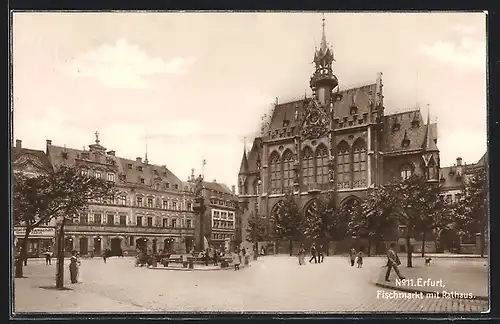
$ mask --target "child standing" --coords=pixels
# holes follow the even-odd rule
[[[363,257],[364,255],[361,249],[358,253],[357,258],[357,268],[362,268],[363,264]]]

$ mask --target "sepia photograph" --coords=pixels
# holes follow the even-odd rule
[[[97,316],[101,314],[288,314],[469,314],[489,312],[489,166],[487,132],[487,12],[236,12],[198,11],[32,12],[12,11],[11,16],[11,211],[10,220],[11,318],[55,314]]]

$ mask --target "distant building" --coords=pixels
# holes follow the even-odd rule
[[[65,228],[65,252],[75,250],[84,255],[89,254],[100,255],[105,249],[109,249],[115,254],[119,253],[134,254],[139,250],[155,253],[161,250],[176,253],[186,252],[193,248],[197,216],[192,209],[194,197],[194,193],[166,167],[150,164],[147,157],[143,160],[139,157],[134,160],[119,157],[115,155],[115,151],[108,150],[101,145],[97,132],[95,143],[82,150],[53,145],[51,140],[47,140],[45,151],[24,150],[22,156],[14,147],[14,164],[19,168],[33,172],[43,172],[43,168],[51,169],[64,165],[76,167],[85,175],[104,179],[115,183],[119,193],[114,201],[95,201],[90,204],[88,211],[76,215]],[[29,158],[31,162],[23,162]]]
[[[379,73],[375,82],[363,86],[339,90],[339,82],[333,68],[334,57],[333,49],[328,46],[323,28],[321,46],[314,53],[315,70],[309,84],[313,93],[312,97],[305,96],[301,99],[282,103],[277,100],[269,119],[263,125],[260,136],[255,138],[249,152],[244,150],[238,175],[239,203],[245,207],[242,216],[242,230],[245,231],[249,216],[253,213],[261,216],[266,220],[269,232],[272,228],[278,204],[287,192],[292,193],[304,216],[312,211],[313,201],[330,192],[335,194],[339,206],[365,197],[369,188],[374,188],[389,181],[395,177],[407,178],[413,173],[424,174],[429,181],[439,181],[439,150],[437,146],[437,124],[431,124],[428,116],[425,124],[419,109],[388,115],[384,113],[382,73]],[[351,244],[345,244],[346,250]]]
[[[33,177],[50,172],[52,166],[48,157],[43,151],[23,148],[21,140],[16,140],[16,144],[12,149],[12,167],[14,173],[22,173],[26,176]],[[27,251],[28,257],[40,257],[45,251],[53,251],[55,242],[55,220],[52,221],[37,228],[32,231],[28,240],[28,247]],[[18,249],[24,240],[25,228],[22,223],[18,224],[14,224],[14,244]]]
[[[231,190],[227,185],[214,180],[211,182],[202,181],[202,194],[206,209],[203,214],[201,228],[197,228],[196,234],[197,242],[203,241],[204,248],[213,247],[223,250],[227,249],[231,250],[241,243],[241,223],[238,208],[238,199],[233,185]],[[194,169],[187,183],[192,189],[195,185]]]

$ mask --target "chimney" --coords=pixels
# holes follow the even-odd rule
[[[217,183],[216,178],[215,180],[214,178],[213,183]]]
[[[457,157],[456,162],[456,166],[457,164],[456,171],[458,177],[462,176],[462,159],[461,157]]]
[[[457,166],[461,166],[462,164],[462,158],[461,157],[457,157],[456,160],[456,164]]]
[[[52,141],[47,139],[46,142],[46,154],[48,154],[49,149],[49,145],[50,146],[52,145]]]
[[[109,155],[115,156],[115,151],[113,150],[111,150],[106,153]]]
[[[136,162],[142,163],[142,158],[140,157],[136,157]]]
[[[22,141],[20,140],[16,140],[16,148],[22,148]]]
[[[233,185],[231,186],[231,190],[233,194],[234,196],[235,194],[235,185]]]

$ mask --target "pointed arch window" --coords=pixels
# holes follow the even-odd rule
[[[427,168],[427,172],[428,180],[433,180],[437,179],[436,176],[436,165],[432,156],[428,164]]]
[[[316,182],[321,184],[328,183],[328,151],[325,145],[319,145],[316,151]]]
[[[314,162],[313,153],[311,148],[307,146],[303,149],[302,168],[302,173],[304,187],[314,182]]]
[[[280,193],[281,191],[281,177],[279,155],[277,152],[273,152],[270,157],[270,164],[269,162],[270,170],[270,188],[271,193]]]
[[[351,188],[351,158],[349,146],[346,142],[342,142],[338,145],[337,152],[337,186],[339,189],[346,188]]]
[[[366,186],[367,182],[367,169],[366,165],[367,155],[365,142],[359,138],[355,143],[353,147],[353,187],[362,187]]]
[[[286,150],[283,155],[283,186],[285,189],[293,187],[293,179],[294,181],[293,172],[293,155],[291,151],[290,150]]]

